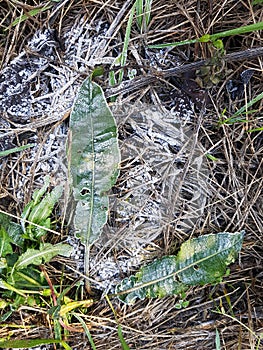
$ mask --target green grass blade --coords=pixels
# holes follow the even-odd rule
[[[220,336],[218,331],[216,328],[216,336],[215,340],[216,350],[220,350],[221,349],[220,340]]]
[[[263,99],[263,92],[261,93],[257,96],[254,98],[244,106],[238,110],[238,111],[233,114],[232,118],[233,118],[239,115],[245,113],[247,109],[260,100]]]
[[[15,19],[11,24],[11,26],[15,26],[20,23],[24,22],[26,20],[31,17],[33,17],[39,14],[40,13],[45,11],[49,9],[53,6],[53,4],[49,4],[43,7],[30,10],[27,14],[24,14]],[[8,30],[8,28],[4,29],[7,30]]]
[[[135,4],[136,6],[136,18],[137,24],[141,32],[145,32],[147,31],[147,27],[150,21],[151,11],[152,0],[137,0]]]
[[[60,343],[64,348],[64,349],[68,350],[72,350],[72,349],[65,341],[61,341]]]
[[[210,35],[210,40],[212,41],[221,38],[235,35],[239,35],[263,29],[263,22],[260,22],[244,26],[237,28],[221,32]],[[201,39],[200,37],[199,41]]]
[[[122,331],[121,325],[118,325],[118,336],[122,346],[123,350],[130,350],[130,348],[126,342],[123,336]]]
[[[260,128],[256,128],[248,130],[248,132],[255,132],[262,131],[263,129],[263,127],[258,127]]]
[[[46,344],[59,344],[63,345],[66,350],[71,350],[71,349],[64,341],[53,339],[40,339],[24,340],[26,339],[20,340],[1,340],[0,338],[0,348],[29,348]],[[65,348],[65,344],[67,345]]]
[[[4,157],[9,155],[13,153],[19,152],[32,147],[36,145],[34,144],[29,144],[22,146],[13,148],[5,151],[1,151],[0,153],[0,157]]]
[[[192,44],[198,42],[199,39],[189,39],[191,40],[186,40],[178,42],[166,43],[162,44],[150,45],[147,47],[152,48],[156,48],[158,49],[171,47],[175,47],[179,46]]]
[[[263,28],[263,22],[260,22],[253,24],[221,32],[210,35],[208,34],[203,35],[202,37],[191,40],[188,40],[166,44],[153,45],[149,45],[149,48],[159,48],[174,47],[182,45],[190,44],[198,42],[205,42],[212,41],[212,42],[220,38],[236,35],[244,34],[258,30],[262,30]]]
[[[151,16],[151,12],[152,0],[145,0],[145,22],[146,26],[145,30],[146,29],[150,21]]]
[[[142,29],[143,15],[143,6],[144,0],[138,0],[135,2],[136,12],[136,18],[137,24],[140,30]]]
[[[3,289],[11,291],[16,293],[26,298],[26,295],[21,291],[17,289],[3,280],[3,279],[0,278],[0,289]]]
[[[219,125],[228,124],[232,124],[236,122],[249,122],[249,120],[248,120],[243,116],[241,116],[245,114],[248,116],[249,114],[257,112],[257,110],[249,110],[248,112],[248,108],[249,108],[257,102],[263,99],[263,92],[262,92],[245,105],[242,107],[237,111],[229,118],[226,119],[219,122]]]
[[[86,324],[82,318],[77,314],[76,313],[72,313],[72,316],[73,314],[75,318],[76,317],[83,327],[85,332],[87,336],[91,346],[93,350],[96,350],[96,347],[91,335],[91,334]]]
[[[129,43],[131,31],[132,23],[135,11],[136,6],[137,4],[137,0],[133,6],[132,7],[129,16],[126,29],[124,41],[123,48],[120,59],[120,63],[122,67],[125,66],[127,58],[127,54]],[[118,81],[119,85],[122,81],[124,72],[122,68],[119,73]]]

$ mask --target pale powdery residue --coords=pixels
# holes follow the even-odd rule
[[[176,227],[183,231],[194,225],[204,206],[206,196],[202,193],[203,183],[203,176],[198,177],[196,167],[189,176],[193,185],[183,189],[189,193],[188,198],[180,197],[176,199],[176,183],[188,158],[189,150],[184,148],[184,144],[189,139],[180,128],[180,123],[190,120],[194,114],[193,109],[185,99],[178,98],[171,112],[162,113],[149,106],[141,106],[131,114],[131,106],[124,106],[125,112],[121,111],[118,121],[118,126],[124,128],[129,124],[133,134],[120,142],[124,167],[117,194],[110,199],[111,213],[114,218],[110,220],[101,237],[96,243],[91,253],[91,277],[98,281],[105,289],[113,288],[124,275],[134,271],[151,255],[151,251],[155,249],[154,242],[167,226]],[[40,179],[47,173],[52,177],[52,186],[61,183],[66,184],[67,177],[66,158],[66,150],[67,128],[64,124],[52,127],[52,123],[60,121],[70,110],[82,81],[87,77],[94,66],[112,63],[115,58],[101,55],[96,51],[105,38],[108,27],[104,22],[98,22],[91,26],[85,19],[81,19],[67,30],[62,39],[66,51],[62,52],[53,30],[38,31],[21,54],[0,73],[0,112],[13,122],[24,126],[35,121],[49,119],[45,132],[40,130],[29,136],[28,142],[36,142],[36,146],[26,152],[21,162],[21,171],[24,175],[21,179],[17,199],[22,201],[31,178]],[[84,248],[76,238],[72,237],[68,242],[74,246],[74,257],[78,270],[83,271]],[[189,205],[189,214],[180,217],[180,207]],[[0,124],[6,128],[10,126],[6,120],[0,118]],[[106,230],[110,232],[110,239],[108,239]],[[175,58],[167,53],[166,58]],[[157,57],[157,61],[162,63],[161,57]],[[8,138],[8,144],[13,141]]]
[[[42,32],[36,32],[32,39],[28,44],[28,47],[23,51],[7,66],[3,69],[0,75],[0,97],[1,101],[0,112],[5,112],[11,116],[11,120],[20,123],[25,123],[29,121],[32,116],[37,116],[42,115],[47,109],[48,99],[43,100],[41,104],[34,105],[34,95],[40,93],[46,95],[48,83],[45,72],[49,65],[49,60],[55,60],[56,55],[55,50],[57,43],[54,39],[54,31],[50,30],[45,30]]]
[[[110,219],[100,239],[95,243],[91,256],[91,276],[105,286],[111,288],[125,275],[133,274],[146,261],[152,260],[154,256],[158,255],[159,248],[155,245],[155,241],[162,238],[169,230],[183,234],[189,234],[198,222],[204,211],[207,201],[207,165],[202,145],[194,143],[195,137],[194,131],[189,125],[185,125],[168,111],[162,110],[152,106],[142,104],[137,106],[129,105],[114,109],[119,129],[120,135],[129,133],[118,141],[121,149],[122,163],[121,171],[116,190],[110,196]]]

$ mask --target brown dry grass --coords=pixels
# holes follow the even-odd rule
[[[225,89],[226,80],[247,68],[254,68],[256,72],[248,88],[248,101],[262,92],[262,59],[258,57],[252,61],[230,62],[224,68],[220,83],[209,90],[212,102],[202,117],[199,137],[204,147],[219,160],[210,162],[211,172],[211,197],[201,224],[195,228],[195,235],[214,232],[247,230],[239,261],[231,266],[231,272],[221,285],[191,288],[186,295],[191,304],[184,310],[176,310],[176,298],[170,297],[159,300],[151,300],[138,302],[132,307],[125,306],[114,299],[112,302],[123,330],[124,337],[131,349],[215,349],[215,330],[218,329],[221,339],[221,349],[231,350],[248,349],[259,349],[258,338],[263,331],[262,246],[263,219],[262,196],[263,174],[263,153],[262,131],[248,133],[247,129],[262,127],[262,101],[258,102],[253,113],[249,115],[249,122],[218,126],[218,122],[224,109],[226,118],[232,115],[234,108],[240,107],[245,103],[244,99],[237,101],[235,106],[229,101]],[[128,65],[143,64],[142,52],[145,45],[191,39],[207,33],[212,33],[262,21],[263,17],[262,5],[252,6],[250,1],[222,0],[194,1],[154,0],[149,27],[146,33],[140,33],[135,24],[132,29],[131,43],[133,50],[128,53]],[[121,49],[128,15],[128,9],[122,17],[120,13],[124,1],[77,1],[69,0],[58,11],[56,16],[51,22],[52,28],[56,28],[60,37],[80,17],[86,17],[91,23],[98,19],[110,23],[119,16],[119,22],[113,30],[110,38],[106,38],[101,48],[105,56],[111,54],[113,48]],[[29,19],[15,27],[11,27],[11,23],[23,10],[27,11],[36,6],[37,1],[18,2],[12,1],[1,1],[0,6],[0,60],[3,68],[19,53],[30,36],[47,23],[54,9]],[[94,303],[94,307],[83,317],[89,325],[97,349],[121,349],[117,334],[117,325],[109,306],[103,298]],[[15,339],[42,337],[53,337],[46,312],[38,308],[33,312],[28,309],[20,309],[5,327],[0,328],[1,337],[11,336]],[[10,166],[6,165],[1,170],[1,196],[0,209],[19,214],[24,203],[19,203],[16,197],[18,174],[15,170],[19,159]],[[226,52],[230,52],[262,46],[262,33],[256,32],[249,34],[226,38],[224,42]],[[174,53],[191,61],[210,57],[213,53],[207,44],[196,44],[175,49]],[[136,102],[163,101],[157,96],[163,88],[164,81],[153,87],[149,87],[122,97],[122,101]],[[174,251],[174,245],[179,246],[185,238],[172,234],[165,240],[159,239],[156,243],[161,250]],[[76,349],[90,349],[86,337],[71,333],[68,337],[68,342]],[[59,281],[60,273],[51,264],[49,272]],[[104,88],[108,87],[106,79],[102,84]],[[67,278],[71,282],[74,278],[69,274]],[[11,183],[6,177],[12,178]]]

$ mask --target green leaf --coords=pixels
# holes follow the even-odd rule
[[[30,203],[34,206],[40,203],[41,199],[47,191],[50,183],[50,179],[49,176],[45,176],[44,178],[44,182],[43,186],[39,189],[34,191],[33,195],[32,196],[32,201]]]
[[[86,308],[91,306],[93,304],[93,300],[91,299],[87,299],[89,300],[71,301],[66,304],[61,306],[59,314],[61,315],[59,316],[64,316],[69,313],[73,310],[77,308],[82,307]]]
[[[211,40],[211,36],[208,34],[207,34],[203,35],[203,36],[199,38],[199,42],[209,42]]]
[[[136,0],[135,4],[136,8],[136,18],[137,24],[140,30],[142,27],[143,17],[143,13],[144,1],[142,0]]]
[[[234,262],[242,246],[244,231],[243,231],[232,234],[230,233],[225,233],[211,234],[198,237],[183,243],[177,257],[177,263],[178,277],[184,284],[191,285],[202,285],[210,283],[219,283],[224,275],[227,267],[230,263]]]
[[[71,141],[69,143],[69,165],[71,177],[73,196],[75,202],[74,225],[76,235],[86,247],[87,255],[85,264],[87,273],[88,259],[88,251],[90,246],[99,236],[103,227],[107,220],[108,210],[108,192],[115,183],[119,172],[118,167],[120,160],[120,153],[117,141],[117,129],[115,120],[108,106],[101,88],[89,79],[86,79],[81,87],[77,98],[74,105],[70,120]]]
[[[26,298],[26,295],[23,293],[24,292],[17,289],[2,279],[0,277],[0,289],[3,289],[8,290]]]
[[[33,198],[27,205],[23,210],[21,224],[23,228],[25,233],[24,237],[34,240],[46,234],[45,228],[50,229],[50,216],[56,203],[57,203],[62,194],[63,190],[62,186],[57,186],[49,193],[45,194],[48,188],[49,184],[49,178],[47,175],[44,180],[44,184],[42,188],[34,192]],[[25,219],[29,221],[34,224],[42,226],[43,228],[38,227],[34,225],[30,224],[25,225]]]
[[[206,154],[206,157],[211,160],[214,161],[218,161],[219,159],[211,154]]]
[[[136,1],[134,5],[132,7],[130,11],[129,17],[127,23],[124,40],[122,52],[120,58],[120,63],[122,67],[126,64],[128,48],[129,44],[131,31],[134,14],[137,1]],[[121,69],[119,74],[118,81],[119,85],[122,81],[124,72],[123,69]]]
[[[6,256],[8,254],[12,254],[13,252],[13,250],[11,244],[9,244],[13,241],[11,239],[4,228],[2,227],[0,227],[0,258],[2,258]]]
[[[189,285],[203,285],[209,283],[217,283],[221,281],[226,272],[228,265],[235,260],[242,246],[243,239],[245,231],[233,233],[222,233],[205,235],[189,240],[182,244],[181,248],[177,256],[166,256],[161,259],[156,260],[150,264],[142,267],[136,275],[125,279],[116,287],[116,293],[122,301],[129,304],[133,304],[137,298],[142,299],[146,298],[161,297],[168,295],[176,295],[181,294],[188,289]]]
[[[11,23],[12,26],[16,26],[16,25],[21,23],[28,19],[28,18],[33,17],[39,14],[40,13],[45,11],[51,8],[52,6],[52,4],[49,4],[43,7],[37,8],[31,9],[33,10],[28,11],[28,14],[25,14],[18,17]],[[5,29],[6,30],[9,28]]]
[[[1,274],[2,270],[7,268],[8,267],[7,262],[5,258],[1,258],[0,256],[0,272]]]
[[[214,42],[215,40],[230,36],[237,35],[239,35],[263,29],[263,22],[257,22],[259,23],[254,23],[249,25],[243,26],[236,28],[217,33],[209,35],[210,34],[206,34],[199,38],[188,40],[177,42],[170,43],[166,43],[155,45],[150,45],[147,47],[152,48],[160,48],[173,47],[199,42],[206,42],[210,41]]]
[[[221,349],[220,340],[220,335],[218,329],[216,329],[216,336],[215,340],[216,350],[220,350]]]
[[[50,216],[56,203],[57,203],[62,194],[63,191],[62,186],[57,186],[49,193],[43,198],[39,204],[32,208],[32,209],[28,218],[29,221],[37,224],[44,225],[45,223],[49,223],[49,216]],[[35,227],[36,232],[40,228]],[[44,232],[45,234],[45,230],[43,229]],[[47,225],[50,226],[49,224]],[[46,227],[49,228],[51,227]]]
[[[263,127],[258,127],[260,128],[256,128],[248,130],[247,132],[253,132],[262,131],[263,129]]]
[[[39,286],[40,287],[47,284],[45,279],[38,268],[31,266],[27,266],[27,268],[22,270],[16,271],[18,270],[14,270],[13,273],[8,276],[7,282],[12,285],[16,287],[17,289],[26,290],[39,290]]]
[[[129,294],[125,294],[118,296],[121,300],[128,304],[134,304],[137,298],[142,300],[146,298],[163,297],[167,295],[179,295],[187,289],[187,286],[178,281],[174,279],[174,275],[177,270],[176,256],[165,256],[165,257],[158,259],[147,265],[142,267],[135,275],[125,279],[118,285],[116,289],[116,294],[124,291],[129,290]]]
[[[223,51],[222,52],[223,54],[224,50],[223,52],[224,48],[224,45],[222,40],[220,39],[216,39],[218,40],[213,41],[213,46],[218,49]]]
[[[252,106],[254,104],[262,99],[263,99],[263,92],[262,92],[250,101],[244,106],[239,109],[239,110],[235,112],[231,118],[228,119],[234,119],[236,116],[241,115],[246,112],[248,108]]]
[[[49,243],[45,243],[41,245],[39,250],[32,249],[28,249],[25,253],[21,255],[17,261],[14,266],[14,269],[18,270],[26,268],[29,265],[39,265],[45,262],[49,262],[54,256],[59,255],[69,257],[72,251],[72,247],[66,244],[58,243],[60,244],[53,245]]]
[[[23,232],[21,227],[19,224],[12,222],[10,217],[6,214],[4,213],[0,213],[0,227],[2,227],[7,233],[9,237],[11,243],[12,243],[20,247],[22,246],[24,240],[23,240],[22,236]]]

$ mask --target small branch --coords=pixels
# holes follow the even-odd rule
[[[166,70],[160,71],[155,71],[150,75],[137,77],[130,81],[123,82],[117,86],[110,88],[106,90],[105,95],[107,98],[109,97],[127,93],[138,89],[146,85],[148,85],[154,82],[160,78],[162,79],[167,78],[172,76],[176,76],[180,77],[183,73],[196,70],[205,65],[211,65],[211,58],[206,60],[202,60],[188,64]],[[255,58],[263,55],[263,47],[253,49],[249,49],[228,54],[222,57],[225,62],[238,61],[242,60]]]

